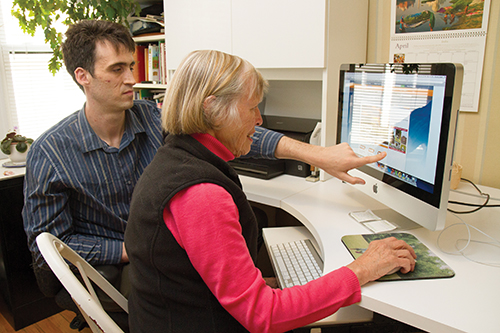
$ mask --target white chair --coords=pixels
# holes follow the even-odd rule
[[[128,313],[128,301],[120,292],[79,255],[51,233],[44,232],[37,237],[36,241],[40,251],[48,265],[71,296],[85,318],[92,332],[124,332],[105,311],[100,302],[92,285],[91,280],[98,286],[126,312]],[[84,282],[84,285],[71,270],[65,259],[77,267]]]

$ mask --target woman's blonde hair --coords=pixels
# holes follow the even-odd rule
[[[162,127],[171,134],[184,134],[205,133],[209,130],[219,129],[224,123],[238,120],[237,104],[240,99],[246,96],[250,97],[257,96],[261,99],[268,89],[268,83],[256,69],[247,61],[236,56],[213,50],[192,51],[180,64],[168,86],[162,109]],[[215,96],[210,101],[210,110],[204,110],[204,101],[211,96]]]

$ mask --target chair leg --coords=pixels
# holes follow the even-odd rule
[[[89,326],[86,321],[82,315],[83,314],[78,313],[71,322],[70,324],[70,328],[76,330],[80,331]]]
[[[57,305],[62,309],[71,311],[75,313],[75,317],[70,324],[70,328],[76,330],[80,331],[84,328],[89,326],[81,312],[71,297],[69,293],[62,285],[53,272],[48,268],[39,268],[33,264],[35,275],[39,288],[46,297],[53,297]],[[103,292],[97,286],[96,288],[100,301],[105,309],[113,320],[121,327],[124,332],[128,332],[128,315]],[[116,287],[120,288],[120,282],[122,279],[122,267],[113,265],[103,265],[96,267],[97,271],[102,275]],[[124,279],[123,284],[127,285],[128,279]],[[128,274],[128,270],[124,269],[125,274]],[[124,268],[128,268],[127,264]],[[80,278],[79,274],[75,274]]]

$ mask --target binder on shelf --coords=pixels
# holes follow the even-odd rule
[[[134,67],[134,73],[133,71],[135,81],[136,83],[140,83],[146,80],[145,71],[145,66],[144,51],[146,47],[145,45],[136,45],[136,49],[134,55],[135,66]]]
[[[144,63],[145,77],[145,81],[149,81],[149,47],[147,46],[145,46],[144,51]]]

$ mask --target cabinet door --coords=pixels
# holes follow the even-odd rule
[[[169,69],[176,69],[184,57],[190,52],[194,50],[205,49],[214,49],[226,52],[231,54],[231,0],[212,0],[208,1],[190,0],[164,0],[165,26],[165,32],[167,47],[167,65]]]
[[[232,50],[233,54],[243,57],[259,68],[325,68],[325,36],[326,4],[324,0],[232,0]]]

